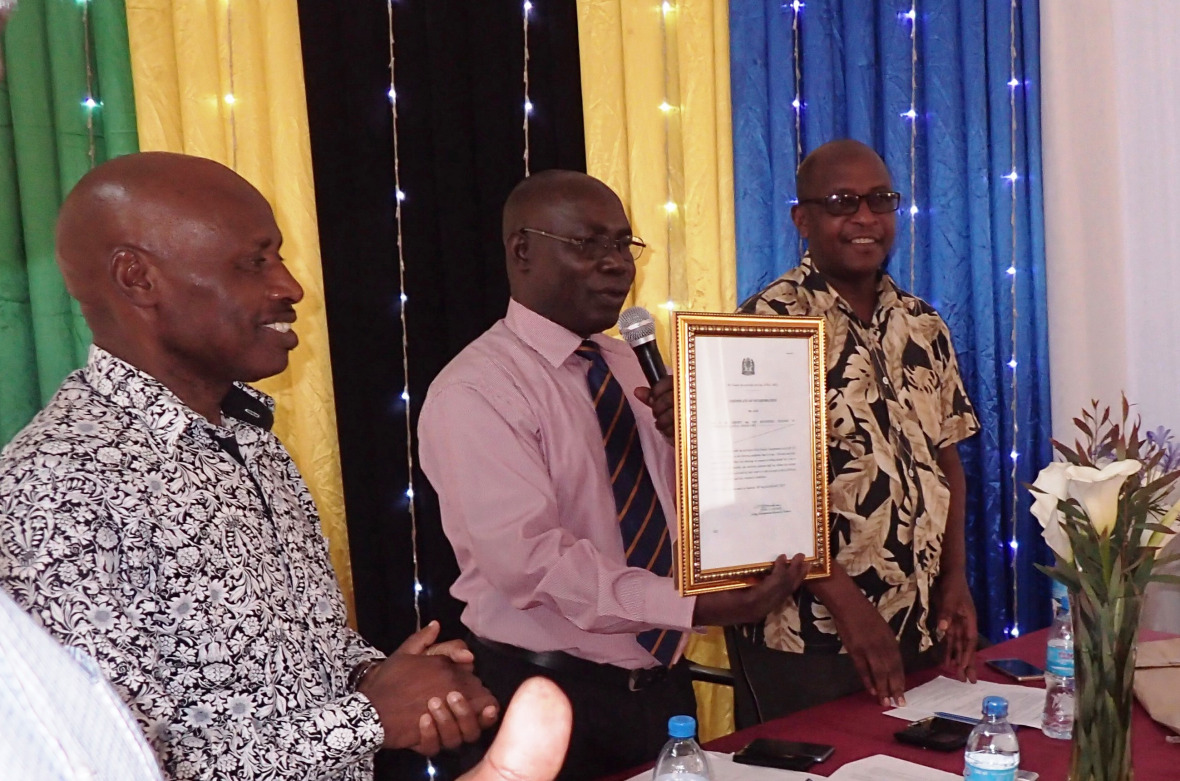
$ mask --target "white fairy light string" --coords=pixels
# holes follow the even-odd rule
[[[407,473],[405,494],[410,521],[411,547],[413,578],[413,602],[415,617],[415,628],[420,629],[422,625],[420,595],[423,589],[420,578],[420,566],[418,546],[418,530],[414,489],[414,469],[413,432],[409,388],[409,352],[407,326],[406,268],[404,255],[403,206],[406,196],[401,186],[396,81],[396,63],[393,0],[387,0],[387,11],[389,54],[389,89],[387,95],[390,106],[392,125],[393,166],[395,197],[395,216],[401,335],[401,352],[404,384],[401,396],[405,421]],[[433,766],[429,768],[433,777]]]
[[[1011,247],[1010,263],[1006,271],[1009,281],[1011,307],[1010,358],[1008,365],[1010,372],[1010,393],[1011,436],[1012,448],[1010,454],[1011,467],[1010,480],[1012,492],[1010,534],[1009,544],[1012,575],[1012,621],[1007,630],[1009,636],[1016,637],[1020,635],[1019,616],[1019,544],[1017,538],[1017,524],[1020,496],[1018,473],[1019,460],[1018,439],[1020,431],[1018,417],[1017,335],[1017,325],[1019,317],[1017,294],[1017,182],[1019,178],[1016,165],[1017,155],[1017,135],[1016,88],[1020,83],[1016,76],[1017,60],[1017,0],[1010,0],[1009,37],[1010,78],[1008,82],[1009,90],[1011,171],[1003,177],[1010,182],[1010,213]]]
[[[229,91],[224,97],[224,101],[227,107],[231,139],[231,168],[236,171],[238,167],[238,147],[236,127],[236,90],[233,45],[233,27],[232,0],[225,0],[226,20],[226,30],[228,62]]]
[[[524,0],[522,14],[523,42],[523,91],[524,95],[523,110],[523,127],[524,143],[523,158],[524,176],[528,177],[530,173],[530,122],[534,107],[530,98],[529,67],[530,62],[529,37],[529,29],[530,13],[533,8],[532,0]]]
[[[676,3],[666,0],[660,6],[663,75],[664,79],[663,99],[657,108],[662,114],[664,123],[665,179],[666,197],[664,207],[666,234],[666,248],[665,255],[668,284],[668,300],[659,307],[670,312],[678,307],[678,292],[687,290],[683,259],[685,255],[683,173],[682,169],[683,151],[679,81],[677,16],[679,8]],[[692,302],[679,302],[690,307]]]

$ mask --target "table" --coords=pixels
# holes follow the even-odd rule
[[[885,710],[866,694],[862,692],[719,738],[706,745],[708,749],[721,752],[734,752],[756,737],[770,737],[831,744],[837,748],[832,758],[812,769],[812,775],[826,776],[845,763],[877,754],[885,754],[950,772],[961,773],[963,769],[962,752],[938,752],[905,745],[893,739],[892,734],[906,725],[904,721],[883,715]],[[1166,744],[1165,737],[1171,732],[1153,721],[1136,702],[1133,718],[1132,741],[1136,781],[1172,781],[1180,778],[1180,745]],[[1037,729],[1022,727],[1017,732],[1021,750],[1021,768],[1039,772],[1041,781],[1065,781],[1068,771],[1071,741],[1050,739]],[[1044,667],[1047,629],[991,646],[979,653],[981,659],[1017,657]],[[907,689],[925,683],[941,673],[937,668],[907,676]],[[1014,683],[981,664],[979,670],[981,679],[1002,683]],[[1141,639],[1148,640],[1166,637],[1145,631]],[[639,770],[633,770],[616,778],[627,779]],[[1043,683],[1032,682],[1025,685],[1043,688]]]

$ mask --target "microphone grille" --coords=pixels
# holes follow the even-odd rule
[[[645,343],[655,338],[655,322],[649,311],[642,307],[636,306],[624,310],[619,317],[618,324],[621,336],[631,346]]]

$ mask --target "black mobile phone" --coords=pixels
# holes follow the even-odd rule
[[[1020,682],[1039,680],[1043,679],[1045,671],[1035,665],[1021,659],[1011,658],[987,660],[986,664],[1001,673]]]
[[[757,737],[734,755],[734,762],[745,764],[792,770],[807,770],[813,765],[828,759],[834,751],[834,747],[829,745]]]
[[[930,717],[910,724],[904,729],[894,733],[894,737],[900,742],[940,751],[953,751],[964,747],[974,724],[937,717]]]

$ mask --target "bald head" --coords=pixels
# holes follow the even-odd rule
[[[80,302],[89,325],[98,334],[110,328],[118,310],[127,305],[111,272],[111,261],[123,249],[138,250],[163,259],[183,254],[183,248],[218,230],[217,220],[225,211],[249,205],[269,209],[261,195],[247,181],[227,167],[208,159],[170,153],[150,152],[117,157],[85,174],[64,201],[56,227],[56,257],[70,294]]]
[[[619,203],[617,195],[603,182],[584,173],[569,170],[551,169],[532,174],[516,185],[506,200],[503,212],[503,238],[505,242],[513,234],[526,227],[543,227],[543,221],[550,212],[566,209],[582,200],[600,198]]]
[[[632,228],[618,196],[604,183],[579,171],[551,170],[537,173],[518,184],[506,201],[503,218],[503,236],[510,289],[513,299],[534,312],[584,337],[613,326],[635,276],[635,262],[627,246]],[[589,239],[614,241],[614,249],[606,253],[598,252],[584,242]]]
[[[218,420],[220,400],[234,381],[254,381],[282,371],[298,340],[291,326],[302,290],[280,257],[282,237],[269,204],[257,190],[232,170],[207,159],[167,153],[144,153],[112,159],[85,175],[64,202],[57,226],[57,259],[70,293],[79,301],[96,344],[163,382],[184,401],[213,420]]]
[[[838,139],[819,146],[804,158],[797,171],[796,193],[800,199],[821,197],[829,193],[819,191],[822,187],[822,179],[824,172],[838,164],[854,160],[871,159],[885,169],[885,164],[876,151],[861,142],[851,139]]]

